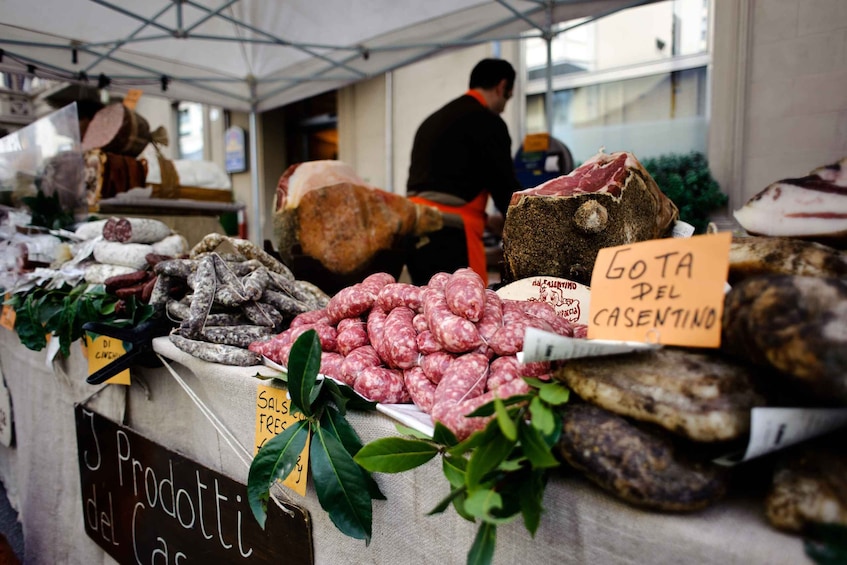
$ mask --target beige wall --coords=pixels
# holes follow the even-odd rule
[[[709,154],[713,172],[730,197],[730,209],[736,209],[770,183],[783,178],[803,176],[812,169],[847,156],[847,0],[716,0],[712,103]]]

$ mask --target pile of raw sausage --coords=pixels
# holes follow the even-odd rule
[[[522,376],[549,378],[550,363],[519,363],[515,354],[522,349],[525,329],[531,327],[574,338],[574,327],[546,303],[501,299],[494,291],[485,288],[483,281],[474,271],[464,268],[452,273],[437,273],[424,287],[399,283],[390,274],[378,273],[338,292],[324,308],[300,314],[292,320],[288,329],[273,337],[253,343],[248,349],[286,366],[293,341],[308,329],[315,329],[322,345],[321,373],[346,383],[367,398],[384,403],[402,403],[411,401],[462,438],[485,425],[487,418],[465,418],[467,414],[498,396],[504,398],[528,391]]]

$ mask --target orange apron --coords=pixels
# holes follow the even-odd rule
[[[432,201],[416,196],[409,196],[409,200],[420,204],[432,206],[445,213],[449,213],[461,216],[463,221],[470,268],[480,275],[486,287],[488,286],[487,263],[483,241],[483,237],[486,221],[486,208],[489,195],[487,191],[482,191],[475,199],[461,206],[451,206]]]

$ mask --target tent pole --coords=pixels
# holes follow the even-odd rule
[[[262,199],[260,191],[258,159],[257,122],[257,114],[254,107],[251,111],[249,117],[249,148],[252,192],[253,212],[253,220],[250,224],[249,228],[250,238],[256,245],[262,247],[263,221]]]
[[[546,73],[545,114],[545,123],[547,133],[552,136],[553,120],[553,94],[552,77],[553,73],[552,64],[552,42],[554,37],[553,32],[553,1],[551,0],[547,6],[547,13],[546,24],[544,32],[544,37],[546,45]]]

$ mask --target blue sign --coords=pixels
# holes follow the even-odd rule
[[[247,171],[245,136],[245,132],[243,128],[236,126],[232,126],[225,131],[225,169],[227,173],[240,173]]]

